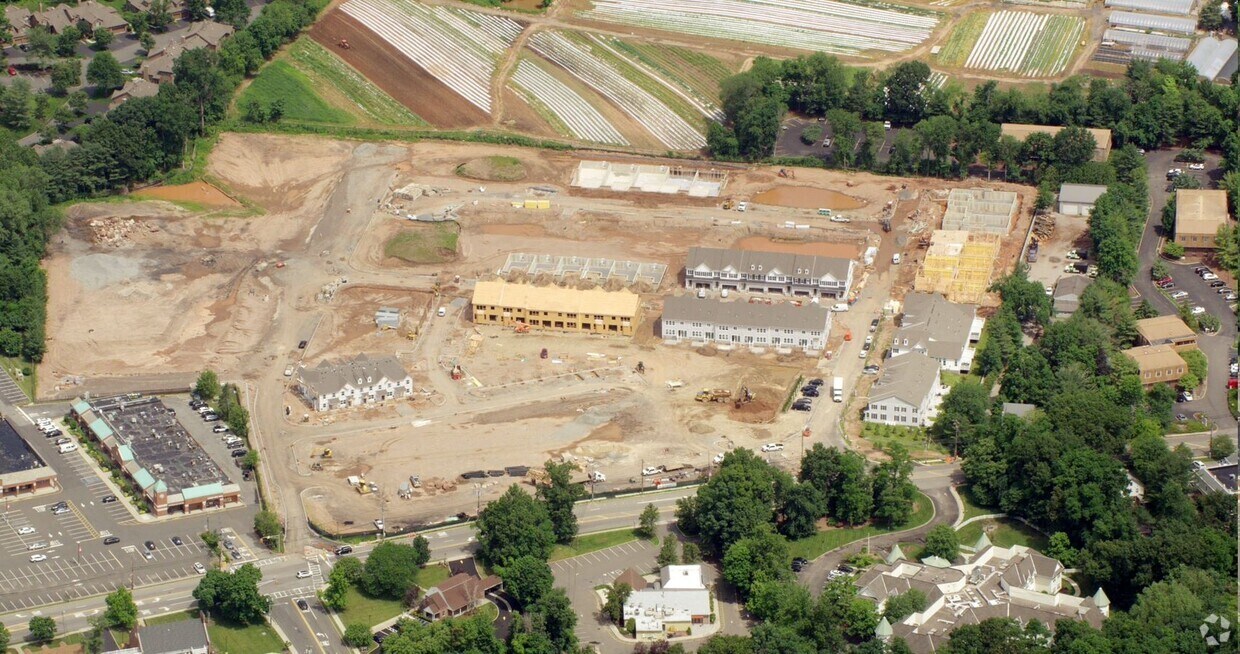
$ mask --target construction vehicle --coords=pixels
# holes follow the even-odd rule
[[[310,469],[313,471],[321,471],[323,470],[323,466],[320,462],[316,462],[311,464]]]
[[[451,378],[458,381],[463,378],[463,369],[458,364],[454,365],[451,371]]]
[[[530,327],[527,323],[521,322],[517,322],[514,326],[514,333],[520,334],[524,333],[528,333],[530,331]]]
[[[333,458],[333,452],[330,448],[325,448],[319,455],[319,459],[329,459]]]
[[[734,402],[734,408],[738,409],[754,400],[754,394],[749,390],[747,386],[742,386],[739,391],[737,397]]]
[[[643,361],[638,361],[636,368],[636,372],[639,374],[645,374],[646,368]]]
[[[341,38],[338,42],[338,46],[343,49],[351,49],[351,46],[346,38]]]
[[[880,222],[881,227],[884,232],[890,232],[892,228],[891,225],[891,218],[883,218]]]
[[[731,210],[733,207],[733,202],[730,198],[724,200],[722,205],[722,209],[727,210]]]
[[[731,398],[732,392],[727,389],[704,389],[695,395],[695,401],[700,402],[704,402],[727,403]]]

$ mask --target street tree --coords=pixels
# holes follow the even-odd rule
[[[258,624],[264,621],[265,614],[270,610],[271,600],[259,591],[258,584],[262,577],[261,571],[255,565],[246,563],[232,573],[219,570],[209,570],[192,593],[198,603],[200,609],[208,612],[214,617],[241,625]]]
[[[255,532],[265,540],[274,539],[280,536],[283,530],[279,518],[273,511],[263,510],[256,513],[254,519],[254,526]]]
[[[53,618],[45,616],[35,616],[30,619],[28,623],[29,639],[36,643],[47,643],[54,639],[57,632],[57,626],[56,622]]]
[[[700,533],[702,545],[713,552],[722,553],[734,542],[755,533],[763,527],[773,525],[777,488],[791,486],[791,478],[785,473],[779,471],[747,449],[738,449],[729,454],[727,464],[697,492],[695,501],[678,506],[677,516],[683,530],[686,526],[686,514],[681,510],[692,506],[691,526],[687,533]]]
[[[392,541],[385,541],[376,546],[365,561],[360,585],[371,597],[393,599],[401,599],[409,587],[415,583],[418,571],[430,558],[429,545],[425,538],[418,536],[409,544],[403,544]]]
[[[0,651],[7,651],[11,638],[11,632],[2,624],[0,624]]]
[[[659,567],[678,564],[678,544],[675,537],[670,534],[663,538],[659,552],[656,558],[656,562]]]
[[[106,596],[105,601],[106,607],[105,618],[109,625],[121,628],[127,631],[133,629],[137,622],[138,614],[138,608],[129,589],[122,586],[115,591]]]
[[[546,561],[555,542],[555,532],[544,503],[537,501],[514,484],[498,499],[489,503],[480,513],[475,525],[478,532],[479,556],[490,565],[503,567],[523,556],[531,556]]]
[[[352,623],[346,627],[343,637],[344,642],[350,646],[356,648],[365,648],[372,644],[372,638],[370,630],[365,624],[359,623]]]
[[[890,526],[906,524],[911,517],[917,493],[916,486],[911,482],[912,463],[905,448],[897,443],[886,450],[890,458],[876,467],[873,477],[873,517],[881,523]]]
[[[1213,435],[1209,442],[1209,456],[1213,459],[1220,460],[1235,454],[1237,449],[1235,439],[1231,436],[1224,433]]]
[[[756,583],[765,580],[778,581],[790,578],[791,556],[786,538],[767,529],[762,529],[753,535],[733,543],[725,552],[722,563],[723,577],[737,588],[742,597],[747,597]]]
[[[558,543],[566,545],[572,542],[578,531],[578,524],[574,509],[575,503],[586,495],[584,489],[580,484],[573,483],[572,473],[579,468],[571,462],[557,463],[549,461],[545,464],[546,478],[537,490],[537,496],[544,504],[553,527],[553,532]]]
[[[519,607],[527,607],[534,604],[554,587],[554,577],[550,567],[544,560],[527,555],[518,558],[500,570],[500,575],[504,582],[504,588],[516,601]]]
[[[639,537],[648,539],[654,537],[658,516],[658,511],[654,504],[647,504],[640,515],[638,527],[635,531]]]
[[[577,616],[564,589],[554,587],[529,609],[528,613],[535,628],[545,634],[555,647],[557,652],[575,652],[577,642],[575,631]]]
[[[68,89],[81,84],[81,62],[75,59],[63,59],[53,66],[50,77],[51,92],[62,97]]]

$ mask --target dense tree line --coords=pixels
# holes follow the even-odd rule
[[[175,62],[175,83],[162,85],[155,97],[134,99],[74,130],[70,136],[81,146],[70,150],[55,148],[40,156],[18,145],[10,134],[0,135],[0,354],[40,362],[45,351],[46,278],[39,266],[50,236],[60,227],[60,216],[52,204],[109,193],[173,170],[181,164],[192,140],[203,136],[223,117],[234,90],[245,76],[254,74],[263,61],[312,22],[322,4],[319,0],[275,0],[252,22],[223,43],[218,53],[204,49],[186,52]],[[11,128],[26,129],[32,121],[30,88],[16,82],[0,95],[0,115]],[[115,79],[106,61],[93,67],[96,84],[114,85]],[[32,30],[32,49],[54,51],[59,41],[41,38],[39,30]],[[77,62],[71,62],[57,80],[64,86],[81,81],[69,77],[81,75]],[[70,47],[75,46],[80,34],[63,40]],[[55,121],[62,125],[72,121],[72,113]],[[229,2],[223,4],[245,10],[244,2]],[[84,94],[75,103],[85,106]]]
[[[707,137],[709,153],[718,158],[764,159],[771,156],[787,110],[829,121],[835,134],[836,165],[900,174],[958,175],[975,162],[1001,167],[1006,178],[1037,183],[1055,167],[1076,167],[1088,161],[1092,151],[1080,130],[1030,138],[1023,143],[1000,135],[999,123],[1025,123],[1112,129],[1117,146],[1162,147],[1178,142],[1224,149],[1231,171],[1240,168],[1240,135],[1237,131],[1238,90],[1199,79],[1194,68],[1184,63],[1134,61],[1121,81],[1076,76],[1044,89],[999,89],[995,82],[982,83],[971,94],[952,82],[936,88],[929,67],[921,61],[905,62],[882,71],[852,70],[831,56],[820,53],[782,61],[759,57],[748,71],[723,79],[720,89],[725,121],[709,125]],[[877,149],[884,139],[883,121],[906,128],[894,137],[888,163],[879,163]],[[1099,168],[1084,166],[1058,181],[1098,182]]]

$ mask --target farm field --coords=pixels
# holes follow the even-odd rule
[[[283,118],[292,121],[337,124],[352,124],[354,118],[346,112],[332,106],[319,96],[309,78],[286,61],[277,60],[266,66],[238,98],[237,105],[243,112],[248,105],[256,102],[265,112],[278,102],[283,106]]]
[[[558,132],[583,140],[606,144],[629,145],[628,140],[593,106],[584,98],[570,87],[554,77],[537,62],[523,58],[518,63],[510,83],[521,97]]]
[[[697,149],[705,146],[703,116],[712,115],[704,105],[658,79],[592,37],[580,34],[544,31],[533,35],[527,44],[530,49],[548,62],[561,68],[594,90],[639,124],[664,146],[671,149]]]
[[[325,100],[351,113],[362,123],[374,123],[382,125],[404,125],[425,126],[425,122],[326,49],[307,37],[301,37],[288,48],[288,62],[308,77],[316,90],[320,90]]]
[[[962,17],[952,29],[946,41],[942,44],[941,49],[936,56],[938,63],[947,66],[959,66],[963,64],[976,44],[978,39],[986,25],[990,14],[983,12],[971,12]]]
[[[590,8],[578,12],[578,16],[587,19],[695,35],[804,50],[859,56],[881,52],[903,52],[925,42],[937,25],[942,15],[927,9],[889,4],[834,1],[792,0],[784,3],[773,0],[685,0],[677,3],[664,0],[595,0]]]
[[[1023,11],[1000,11],[989,15],[981,32],[974,38],[977,23],[967,20],[957,26],[940,56],[940,63],[957,62],[964,45],[971,41],[973,45],[962,65],[966,68],[1013,73],[1026,77],[1041,77],[1057,75],[1065,70],[1072,58],[1085,25],[1084,20],[1078,17],[1040,14]]]
[[[350,0],[341,6],[342,12],[370,30],[451,90],[485,113],[490,114],[493,101],[490,90],[491,78],[498,60],[524,28],[521,24],[507,18],[448,7],[423,5],[407,0]]]

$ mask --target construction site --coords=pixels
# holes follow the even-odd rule
[[[214,220],[158,201],[78,205],[52,248],[50,264],[49,351],[39,375],[43,398],[156,376],[180,375],[190,380],[205,366],[244,386],[282,509],[307,516],[328,532],[361,530],[382,512],[394,530],[473,510],[514,482],[526,483],[549,458],[575,461],[582,475],[597,471],[596,491],[674,482],[708,470],[715,455],[736,447],[758,448],[767,442],[840,438],[829,410],[810,417],[785,409],[803,379],[860,374],[857,357],[837,357],[889,297],[910,288],[923,241],[941,222],[947,191],[942,180],[903,180],[809,169],[729,168],[719,198],[572,187],[582,161],[571,154],[468,144],[359,144],[321,139],[227,134],[211,155],[208,168],[222,191],[259,209],[261,219]],[[657,330],[665,296],[686,293],[680,280],[688,249],[695,246],[816,254],[858,260],[852,312],[839,314],[821,357],[663,345]],[[409,398],[329,411],[310,411],[291,389],[299,366],[362,355],[397,357],[414,381]],[[569,291],[631,294],[626,329],[575,332],[551,316],[478,324],[474,293],[499,279],[556,298]],[[482,181],[457,175],[459,166],[495,154],[518,159],[525,175],[517,182]],[[1020,211],[994,265],[1009,268],[1030,224]],[[820,212],[824,192],[848,213],[849,222],[833,221]],[[795,453],[773,452],[773,463],[792,466]],[[755,204],[753,198],[773,191],[779,203]],[[994,183],[993,190],[1028,193],[1028,188]],[[646,477],[640,471],[653,465],[672,471]],[[891,265],[896,252],[915,265]],[[90,225],[115,225],[98,237]]]

